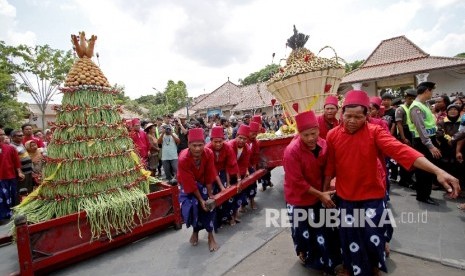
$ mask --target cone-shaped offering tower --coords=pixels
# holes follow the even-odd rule
[[[285,66],[280,69],[268,82],[268,89],[278,100],[283,106],[286,112],[293,116],[297,114],[293,105],[297,104],[300,112],[312,109],[317,113],[322,113],[324,102],[327,96],[337,94],[337,90],[344,74],[344,67],[339,62],[337,55],[332,59],[318,57],[309,50],[303,47],[310,36],[298,32],[294,25],[294,34],[287,40],[287,44],[292,50]],[[333,49],[328,46],[322,49],[328,48]]]
[[[136,220],[141,220],[148,216],[150,211],[146,194],[149,192],[149,177],[134,150],[134,145],[120,116],[121,107],[114,104],[113,95],[119,92],[112,90],[106,78],[98,67],[91,59],[96,36],[87,41],[83,31],[79,37],[73,35],[72,39],[78,58],[66,78],[65,87],[61,89],[63,96],[62,105],[56,108],[57,113],[56,122],[52,124],[53,138],[47,149],[48,153],[43,173],[43,183],[16,208],[14,213],[26,215],[29,222],[36,223],[85,210],[94,238],[104,234],[110,236],[116,233],[129,231],[136,226]]]

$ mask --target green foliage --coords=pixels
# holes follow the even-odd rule
[[[7,57],[9,52],[8,48],[3,41],[0,41],[0,125],[14,129],[19,128],[27,114],[26,104],[18,102],[16,98],[17,94],[16,91],[10,91],[9,86],[15,82]]]
[[[158,92],[154,95],[149,95],[141,96],[134,101],[149,110],[148,118],[154,119],[159,116],[166,114],[172,113],[176,111],[185,106],[190,100],[185,83],[182,81],[175,82],[171,80],[167,81],[167,86],[163,92]]]
[[[360,67],[365,61],[366,60],[357,60],[351,63],[346,63],[345,66],[345,72],[347,73],[352,71]]]
[[[10,98],[6,99],[0,96],[0,125],[10,128],[17,129],[20,127],[26,117],[28,111],[26,105],[28,104],[18,102],[15,98]]]
[[[148,95],[142,96],[134,100],[137,102],[137,103],[143,106],[148,106],[146,107],[153,105],[162,104],[163,102],[163,94],[159,93],[158,93],[155,95]],[[162,97],[156,97],[159,95]]]
[[[9,70],[21,79],[20,90],[30,94],[39,107],[43,115],[47,106],[57,92],[60,84],[64,82],[66,76],[74,62],[74,58],[71,51],[65,51],[53,49],[47,45],[39,45],[32,47],[25,45],[20,45],[16,47],[10,46],[6,46],[6,58],[9,60],[8,65]],[[43,121],[42,124],[44,125],[45,116],[42,116]]]
[[[124,107],[126,109],[136,113],[142,116],[144,115],[144,113],[141,108],[141,104],[140,106],[136,101],[132,100],[130,100],[125,102]]]
[[[114,84],[112,88],[114,90],[116,90],[120,92],[114,96],[114,100],[116,105],[124,105],[128,102],[131,101],[129,97],[127,96],[125,96],[125,87],[122,85]]]
[[[455,56],[456,57],[461,58],[465,58],[465,51],[464,53],[460,53]]]
[[[278,71],[280,66],[277,64],[271,64],[269,65],[257,72],[252,73],[248,75],[244,80],[240,79],[239,81],[240,85],[245,86],[262,82],[269,80],[272,76],[274,74]]]
[[[168,109],[171,113],[177,110],[186,105],[186,104],[188,100],[188,94],[186,86],[184,82],[179,80],[176,84],[173,80],[169,80],[167,86],[165,90],[165,93],[167,101]]]

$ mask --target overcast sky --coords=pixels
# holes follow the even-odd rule
[[[329,45],[336,49],[338,55],[349,62],[366,58],[382,40],[404,35],[428,53],[437,56],[452,56],[465,51],[465,1],[461,0],[376,0],[334,0],[330,1],[288,0],[225,0],[221,1],[193,0],[131,0],[0,0],[0,39],[10,45],[27,44],[48,44],[53,48],[65,50],[71,49],[70,35],[84,30],[89,38],[92,33],[98,36],[95,49],[100,54],[99,65],[111,84],[117,83],[125,86],[127,95],[134,99],[154,92],[153,87],[163,92],[169,80],[186,82],[189,97],[213,91],[229,79],[234,83],[272,63],[272,53],[276,53],[275,63],[289,55],[290,49],[285,47],[286,39],[291,36],[294,23],[299,31],[311,36],[305,47],[316,53],[324,46]],[[328,50],[322,55],[328,57],[333,54]]]

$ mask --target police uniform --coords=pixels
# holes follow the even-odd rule
[[[437,161],[430,152],[430,149],[435,147],[438,148],[439,146],[435,138],[437,129],[435,117],[431,111],[430,107],[426,103],[419,101],[418,98],[413,102],[409,108],[409,118],[408,123],[413,139],[413,147],[424,155],[431,162],[436,165]],[[430,204],[437,205],[435,201],[430,198],[434,178],[435,179],[434,175],[422,170],[416,170],[416,179],[419,184],[416,188],[417,191],[416,200]],[[435,83],[431,82],[421,82],[417,88],[417,94],[421,94],[428,90],[432,91],[435,87]]]

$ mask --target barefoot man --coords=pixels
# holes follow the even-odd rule
[[[205,147],[211,149],[214,154],[215,167],[218,174],[216,177],[216,182],[212,184],[214,188],[214,194],[218,193],[228,188],[231,184],[231,177],[236,177],[236,179],[241,179],[235,153],[229,144],[225,142],[224,130],[222,126],[217,126],[212,128],[211,135],[211,141]],[[217,214],[217,228],[221,227],[222,223],[230,222],[231,218],[232,218],[233,202],[227,201],[220,206],[216,206]],[[218,188],[215,189],[216,185],[216,183]]]
[[[195,128],[188,131],[188,148],[181,151],[179,157],[179,163],[177,177],[181,187],[179,198],[183,220],[187,227],[193,226],[193,232],[189,242],[195,247],[198,243],[198,234],[200,230],[205,229],[208,233],[208,246],[210,251],[216,251],[218,247],[213,234],[215,226],[215,211],[208,208],[206,202],[209,197],[213,199],[212,184],[216,179],[217,174],[214,162],[214,156],[213,151],[205,147],[204,132],[202,128]]]
[[[341,264],[341,257],[337,230],[321,223],[326,220],[320,212],[325,206],[333,208],[334,204],[331,200],[331,196],[335,191],[323,191],[324,170],[326,166],[327,154],[327,148],[325,140],[319,136],[319,126],[318,121],[313,111],[308,111],[296,115],[295,119],[299,133],[286,148],[283,158],[284,176],[284,195],[291,224],[291,231],[296,253],[303,265],[310,268],[332,273],[336,265]]]

